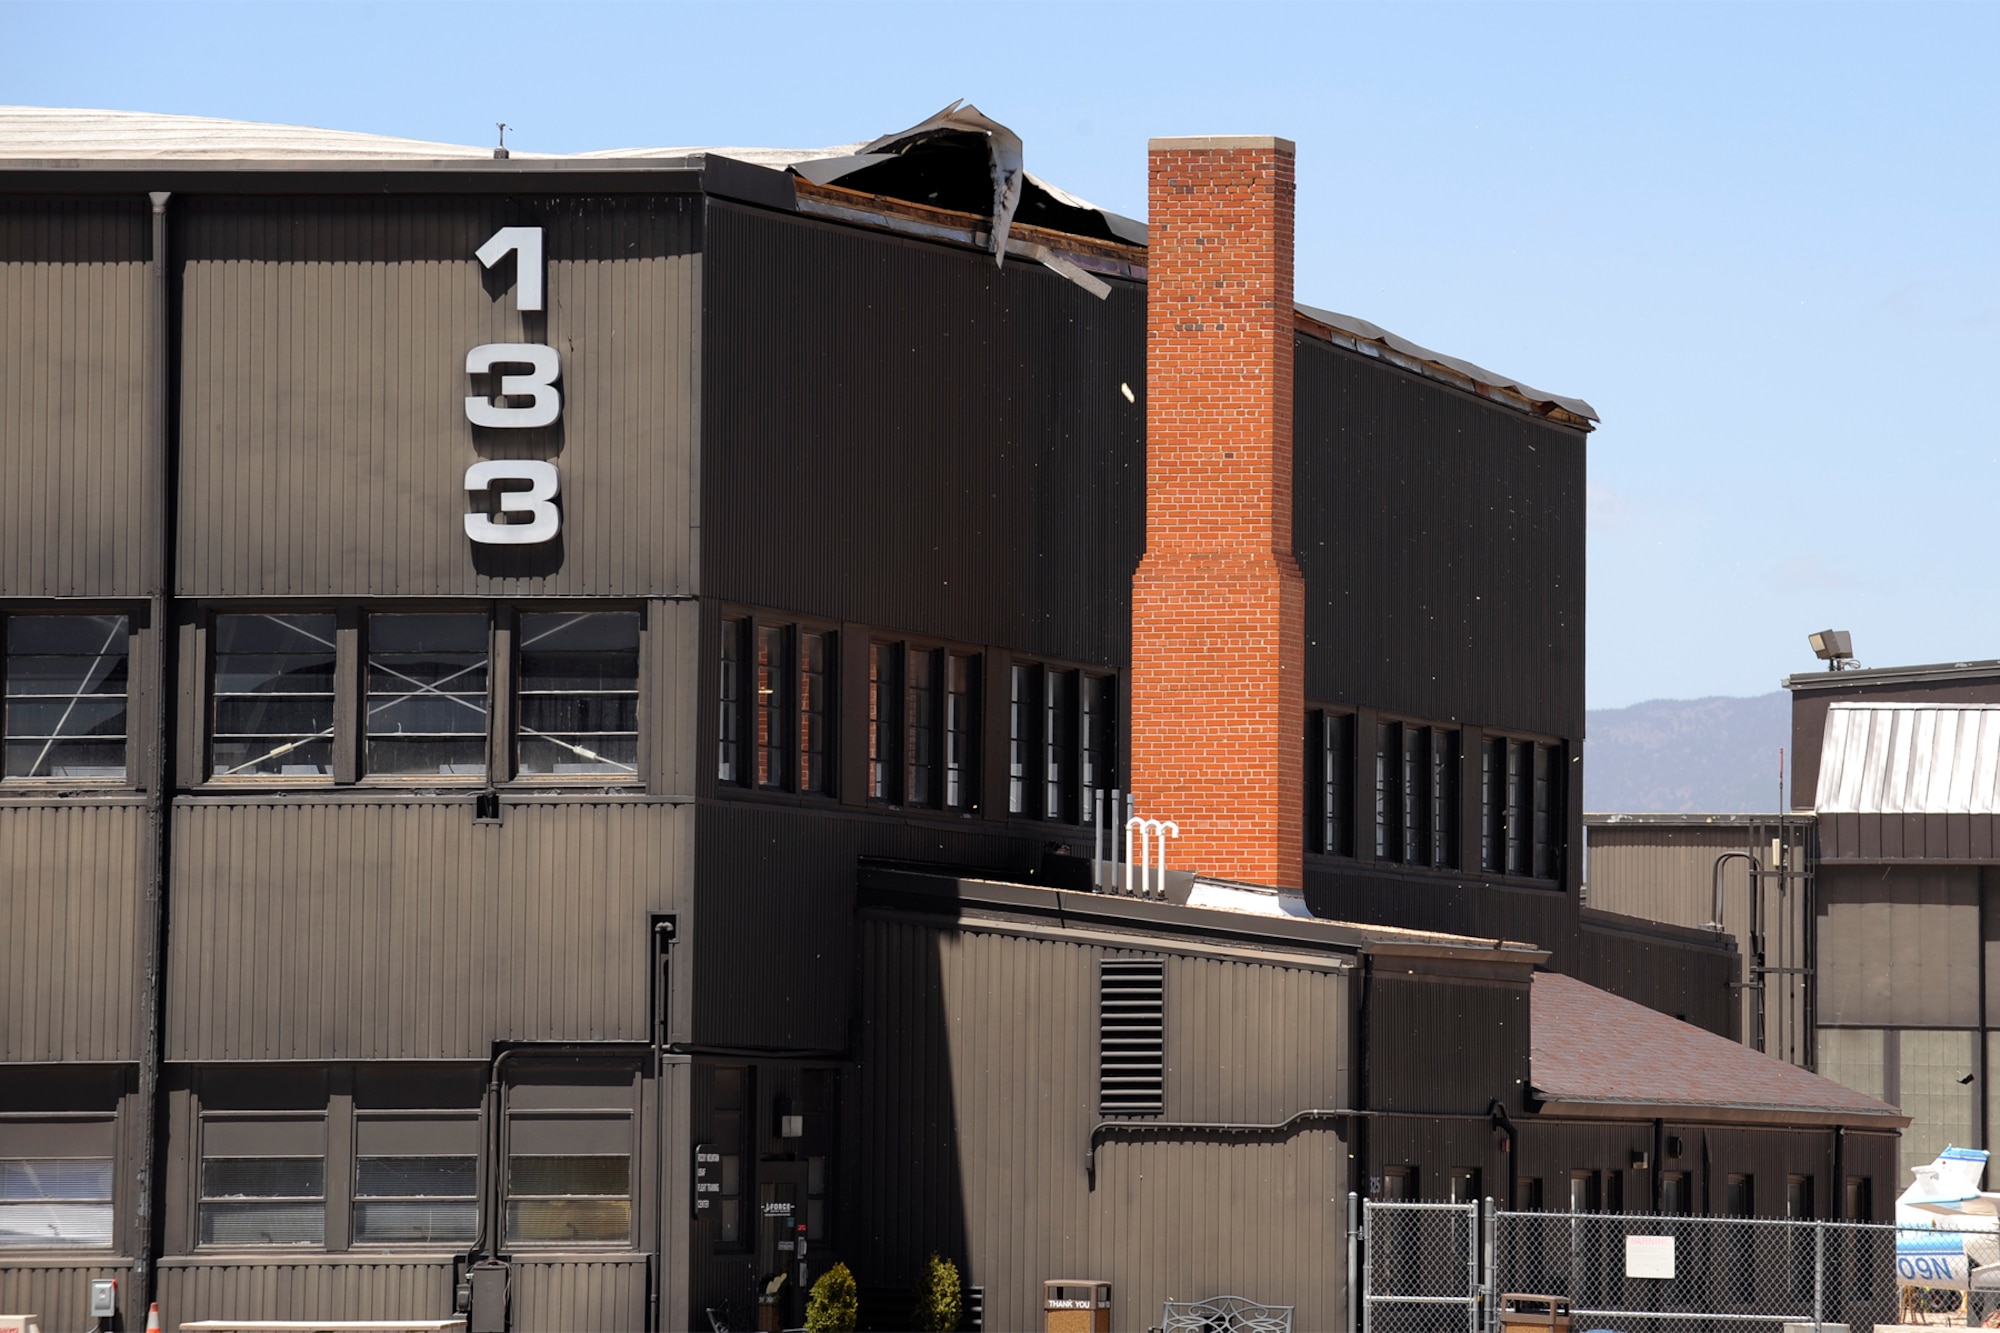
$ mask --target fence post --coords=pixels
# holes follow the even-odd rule
[[[1347,1269],[1347,1333],[1358,1333],[1356,1314],[1357,1289],[1360,1277],[1357,1264],[1359,1216],[1358,1193],[1349,1190],[1347,1198],[1347,1245],[1346,1249]]]
[[[1484,1255],[1485,1271],[1483,1287],[1485,1328],[1491,1331],[1496,1325],[1499,1294],[1497,1287],[1497,1220],[1495,1202],[1491,1195],[1483,1200],[1484,1220]]]
[[[1815,1333],[1819,1333],[1824,1320],[1824,1301],[1826,1268],[1825,1221],[1815,1220],[1815,1276],[1814,1313]],[[1966,1297],[1969,1308],[1970,1300],[1970,1290]]]
[[[1480,1249],[1480,1205],[1475,1201],[1465,1204],[1465,1214],[1468,1232],[1468,1324],[1467,1333],[1479,1333]]]

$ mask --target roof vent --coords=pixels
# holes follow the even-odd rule
[[[1100,1111],[1106,1115],[1150,1115],[1164,1112],[1164,961],[1159,959],[1104,959],[1100,965]]]

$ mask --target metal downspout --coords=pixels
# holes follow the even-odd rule
[[[139,1113],[142,1119],[134,1175],[132,1311],[145,1310],[155,1299],[158,1220],[163,1213],[156,1147],[166,1125],[159,1088],[162,1045],[167,872],[169,852],[169,786],[173,770],[169,748],[175,629],[169,617],[173,546],[173,472],[171,455],[169,301],[166,206],[171,192],[151,191],[152,308],[149,332],[152,376],[148,425],[151,433],[156,564],[147,603],[154,647],[151,753],[148,768],[148,817],[151,859],[142,923],[145,976],[140,991]]]

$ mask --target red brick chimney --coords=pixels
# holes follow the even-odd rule
[[[1171,866],[1281,887],[1301,887],[1303,839],[1304,585],[1292,549],[1295,145],[1278,137],[1156,138],[1149,144],[1147,546],[1132,583],[1131,785],[1141,815],[1177,821],[1181,836],[1167,848]]]

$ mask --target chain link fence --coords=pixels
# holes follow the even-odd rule
[[[1487,1205],[1365,1203],[1351,1265],[1357,1333],[1526,1333],[1551,1327],[1547,1303],[1509,1302],[1509,1297],[1551,1297],[1567,1319],[1555,1325],[1572,1333],[1789,1333],[1809,1333],[1815,1324],[1868,1333],[1878,1324],[1979,1325],[2000,1307],[2000,1291],[1899,1290],[1898,1237],[1906,1242],[1901,1261],[1913,1281],[1924,1278],[1923,1239],[1942,1235],[1876,1224],[1737,1218],[1495,1212]]]

